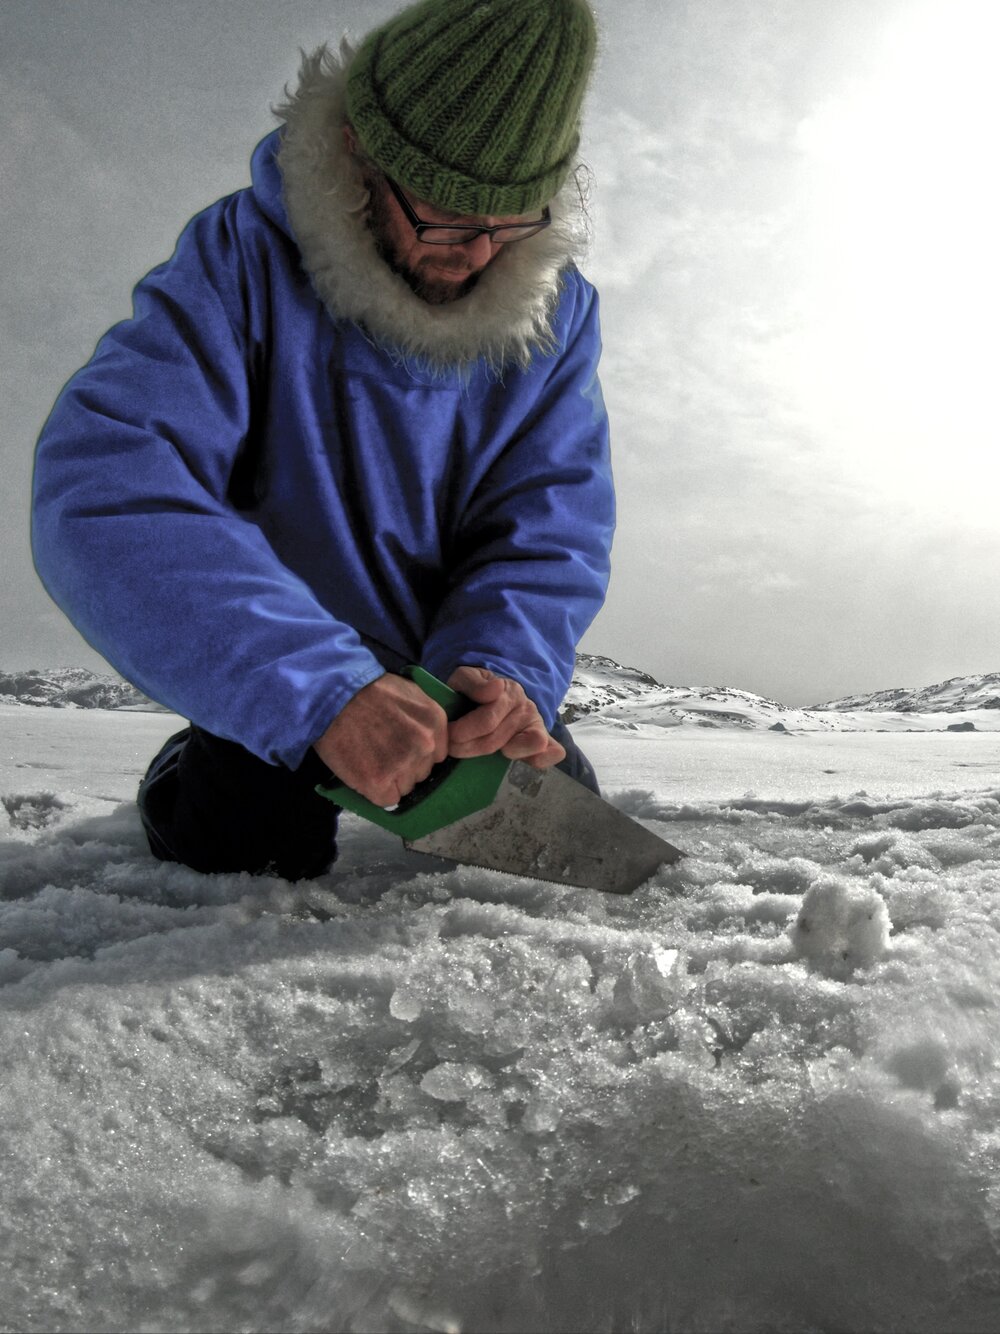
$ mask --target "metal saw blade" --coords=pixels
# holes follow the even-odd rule
[[[684,854],[556,768],[540,771],[514,760],[489,806],[413,841],[405,841],[405,846],[416,851],[523,876],[620,894],[630,894],[664,865],[676,863]]]

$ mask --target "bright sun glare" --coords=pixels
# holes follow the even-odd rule
[[[813,168],[811,200],[816,241],[811,259],[816,345],[810,347],[808,379],[840,450],[871,487],[924,510],[949,512],[975,523],[1000,526],[1000,415],[997,408],[1000,353],[996,138],[1000,108],[995,66],[1000,24],[1000,6],[993,0],[905,0],[884,34],[884,45],[866,77],[813,115],[801,128],[801,142]]]

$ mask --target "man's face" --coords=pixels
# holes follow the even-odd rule
[[[385,180],[379,173],[371,172],[367,180],[370,196],[368,223],[380,255],[391,268],[404,279],[416,294],[430,304],[443,304],[457,300],[472,290],[482,272],[495,258],[501,246],[485,234],[470,241],[455,245],[431,245],[420,240]],[[490,224],[510,220],[461,216],[434,208],[430,204],[407,195],[408,201],[421,219],[429,222]]]
[[[380,255],[393,271],[400,275],[417,295],[430,304],[443,304],[457,300],[472,290],[485,268],[494,261],[504,244],[484,234],[462,243],[451,245],[429,244],[420,240],[384,175],[366,163],[362,174],[369,193],[367,221]],[[460,215],[436,208],[431,204],[403,192],[415,214],[424,222],[491,226],[500,224],[537,221],[537,214],[529,218],[520,215],[497,217]],[[344,126],[344,141],[349,153],[357,154],[358,144],[353,128]]]
[[[496,258],[504,244],[485,234],[455,245],[430,244],[421,240],[384,176],[375,170],[366,174],[370,197],[368,220],[380,255],[411,287],[415,293],[430,304],[442,304],[459,299],[473,289],[481,274]],[[442,209],[402,191],[415,214],[424,222],[446,225],[478,225],[487,226],[536,222],[539,214],[494,216],[458,214]]]

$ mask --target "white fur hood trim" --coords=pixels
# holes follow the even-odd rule
[[[276,112],[286,122],[278,158],[288,219],[315,288],[332,315],[356,321],[378,342],[404,361],[415,359],[437,372],[466,368],[482,356],[497,375],[508,365],[528,366],[534,351],[552,349],[551,319],[558,301],[562,272],[583,250],[587,231],[581,198],[573,174],[551,205],[552,225],[533,240],[504,248],[467,296],[443,306],[424,302],[380,259],[364,218],[367,196],[356,165],[343,143],[342,128],[346,120],[346,74],[353,52],[345,41],[338,57],[325,46],[304,58],[298,88]]]

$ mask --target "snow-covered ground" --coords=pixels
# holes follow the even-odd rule
[[[346,817],[337,872],[306,886],[237,876],[206,877],[150,859],[130,800],[147,759],[178,721],[166,715],[0,705],[0,1069],[0,1329],[13,1330],[1000,1331],[1000,732],[886,731],[767,726],[584,718],[575,730],[616,804],[692,854],[626,899],[564,889],[409,855],[387,834]]]

